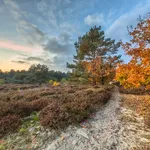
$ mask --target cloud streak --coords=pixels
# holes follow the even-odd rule
[[[14,43],[11,41],[2,41],[1,39],[0,44],[0,48],[6,49],[10,49],[15,51],[24,52],[32,52],[33,50],[33,48],[28,46],[24,46],[19,44]]]
[[[90,26],[97,25],[105,25],[106,24],[104,19],[104,15],[102,14],[94,13],[96,14],[88,15],[86,18],[85,16],[84,23]]]
[[[28,62],[17,60],[19,61],[12,60],[13,63],[26,64],[30,64]]]

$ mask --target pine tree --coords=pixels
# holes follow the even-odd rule
[[[120,57],[114,55],[117,53],[118,49],[120,46],[120,42],[115,43],[115,40],[113,40],[110,38],[105,38],[105,36],[104,31],[102,31],[100,26],[98,27],[95,26],[88,31],[90,32],[86,32],[86,34],[81,37],[79,37],[77,42],[75,43],[76,53],[77,53],[75,57],[74,55],[74,64],[68,64],[67,67],[73,69],[73,75],[76,76],[80,77],[87,76],[93,76],[93,78],[95,78],[96,77],[92,75],[97,69],[98,61],[94,61],[99,57],[101,60],[101,64],[99,64],[101,67],[101,71],[106,69],[106,64],[110,59],[114,61],[115,62],[111,61],[111,64],[112,64],[117,61],[112,58],[118,58],[118,62],[120,58]],[[110,74],[106,76],[106,74],[100,76],[99,83],[100,81],[103,85],[105,81],[104,81]],[[91,62],[92,65],[88,68],[92,68],[91,69],[87,69],[84,64],[86,64],[86,62],[89,63]],[[92,79],[94,85],[95,84],[97,83],[95,79]],[[112,65],[114,67],[116,67],[117,66]]]

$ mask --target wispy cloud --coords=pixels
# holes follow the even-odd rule
[[[33,24],[27,22],[23,20],[19,20],[17,26],[17,30],[22,36],[27,43],[31,45],[37,45],[41,46],[45,40],[46,39],[46,35],[37,27]]]
[[[104,15],[103,14],[95,13],[96,14],[88,15],[86,18],[85,16],[84,23],[90,26],[97,25],[105,25]]]
[[[12,60],[13,63],[26,64],[30,64],[28,62],[22,61],[19,60],[19,61]]]
[[[150,11],[150,0],[148,0],[144,3],[141,3],[137,5],[130,11],[121,15],[118,19],[114,21],[106,31],[106,34],[110,37],[115,39],[118,40],[122,39],[123,41],[127,41],[129,38],[127,30],[127,26],[134,25],[136,24],[138,20],[136,19],[140,16],[143,16]]]
[[[0,41],[0,48],[6,49],[10,49],[15,51],[26,52],[32,52],[33,50],[33,48],[28,46],[25,46],[14,43],[11,41]]]

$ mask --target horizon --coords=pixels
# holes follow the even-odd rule
[[[137,23],[137,17],[146,15],[150,9],[150,0],[122,0],[122,3],[118,0],[114,0],[112,3],[107,0],[81,0],[83,1],[75,0],[62,0],[64,1],[56,0],[20,0],[0,0],[0,18],[1,22],[0,33],[0,70],[4,71],[15,70],[27,70],[33,64],[44,64],[48,66],[50,70],[59,70],[67,73],[66,62],[73,62],[73,56],[75,53],[74,43],[78,40],[78,36],[82,36],[86,32],[93,26],[101,26],[104,31],[106,36],[116,40],[117,43],[120,40],[125,41],[123,42],[130,40],[127,30],[127,26],[133,25],[134,27]],[[124,62],[128,62],[130,58],[124,54],[123,50],[120,48],[118,54],[121,54]]]

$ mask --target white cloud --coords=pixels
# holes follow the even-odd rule
[[[23,20],[20,20],[17,25],[17,31],[21,34],[25,41],[31,45],[37,45],[41,46],[44,42],[46,38],[45,34],[39,29],[34,25],[27,22]]]
[[[73,49],[73,45],[72,40],[69,34],[65,32],[62,33],[58,36],[52,36],[48,38],[46,43],[43,45],[44,49],[45,50],[50,52],[54,54],[67,55],[72,55]]]
[[[150,0],[148,0],[146,3],[142,4],[140,4],[136,6],[130,11],[129,12],[122,15],[116,20],[114,22],[107,30],[106,33],[107,36],[115,39],[118,40],[123,39],[121,40],[126,41],[130,38],[129,37],[127,30],[127,26],[134,25],[136,25],[137,21],[137,17],[138,19],[139,15],[142,16],[146,15],[150,9]]]
[[[17,21],[23,17],[25,15],[26,15],[24,11],[22,10],[21,12],[20,9],[16,2],[11,0],[3,0],[5,5],[8,9],[9,10],[11,15],[15,20],[16,21]]]
[[[37,10],[43,15],[41,16],[45,16],[43,17],[48,19],[47,20],[49,24],[49,25],[58,30],[60,25],[60,21],[61,22],[63,21],[65,17],[66,11],[68,11],[69,6],[68,8],[67,6],[71,3],[70,0],[62,0],[64,1],[58,0],[42,0],[38,3],[37,4]]]
[[[95,13],[97,14],[88,15],[86,18],[85,16],[84,23],[90,26],[93,25],[105,25],[104,15],[102,14],[101,14]]]

